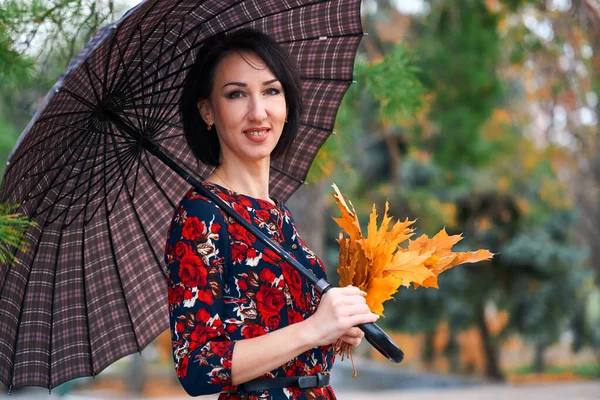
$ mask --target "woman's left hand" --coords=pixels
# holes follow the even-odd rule
[[[358,328],[356,327],[352,327],[346,331],[344,335],[343,335],[338,339],[348,344],[353,347],[357,347],[361,342],[363,337],[364,337],[364,332]]]

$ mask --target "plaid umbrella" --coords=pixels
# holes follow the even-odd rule
[[[202,41],[212,35],[245,27],[263,30],[283,45],[297,62],[302,78],[305,111],[297,138],[285,160],[272,162],[271,196],[286,200],[303,182],[315,154],[332,131],[339,103],[351,82],[354,57],[361,37],[360,0],[288,0],[240,0],[172,1],[147,0],[128,12],[121,20],[100,30],[57,82],[11,154],[0,193],[0,201],[19,205],[19,211],[38,223],[25,234],[26,246],[14,250],[18,261],[13,266],[0,265],[0,380],[11,388],[33,385],[51,388],[76,377],[96,375],[115,360],[141,350],[168,326],[168,319],[163,252],[165,231],[176,203],[189,186],[210,172],[210,168],[197,162],[183,139],[178,104],[185,76]],[[374,323],[364,327],[370,342],[396,362],[402,358],[391,342]],[[330,287],[325,281],[313,282],[322,293]],[[314,279],[295,260],[286,257],[310,279]]]

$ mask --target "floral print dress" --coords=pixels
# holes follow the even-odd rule
[[[249,399],[336,399],[331,387],[305,389],[293,388],[272,389],[245,393],[240,386],[233,386],[231,380],[232,355],[236,341],[252,338],[304,320],[315,312],[320,299],[319,294],[299,273],[209,200],[191,189],[176,208],[169,231],[165,254],[167,269],[168,296],[173,349],[176,372],[184,389],[192,396],[221,392],[218,400]],[[215,184],[204,182],[203,185],[228,203],[245,219],[257,227],[321,279],[327,276],[322,263],[299,237],[289,211],[285,206],[235,193]],[[331,345],[313,348],[260,378],[308,375],[330,372],[333,362],[333,349]]]

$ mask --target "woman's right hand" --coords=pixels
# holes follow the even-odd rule
[[[376,321],[380,317],[376,314],[372,313],[366,303],[365,299],[366,293],[353,286],[348,286],[341,288],[332,288],[322,297],[316,312],[312,316],[305,320],[306,332],[314,346],[319,346],[331,344],[341,337],[351,328],[359,324],[371,323]]]

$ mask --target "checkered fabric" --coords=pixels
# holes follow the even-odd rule
[[[200,42],[211,35],[250,26],[265,31],[283,45],[297,61],[302,76],[305,111],[297,139],[287,157],[272,164],[271,195],[285,201],[303,181],[315,155],[332,130],[339,103],[351,82],[355,53],[362,35],[359,0],[208,0],[202,1],[148,0],[128,12],[120,21],[101,29],[60,78],[21,137],[9,160],[0,194],[0,201],[20,205],[19,210],[39,224],[27,232],[24,246],[14,252],[19,260],[12,266],[0,265],[0,381],[13,388],[32,385],[52,388],[70,379],[97,374],[120,357],[140,351],[168,326],[168,317],[163,250],[165,235],[175,204],[190,185],[137,145],[138,136],[149,136],[182,165],[201,177],[211,170],[194,159],[183,137],[177,104],[186,72],[191,66]],[[124,123],[116,123],[99,110],[112,110]]]

